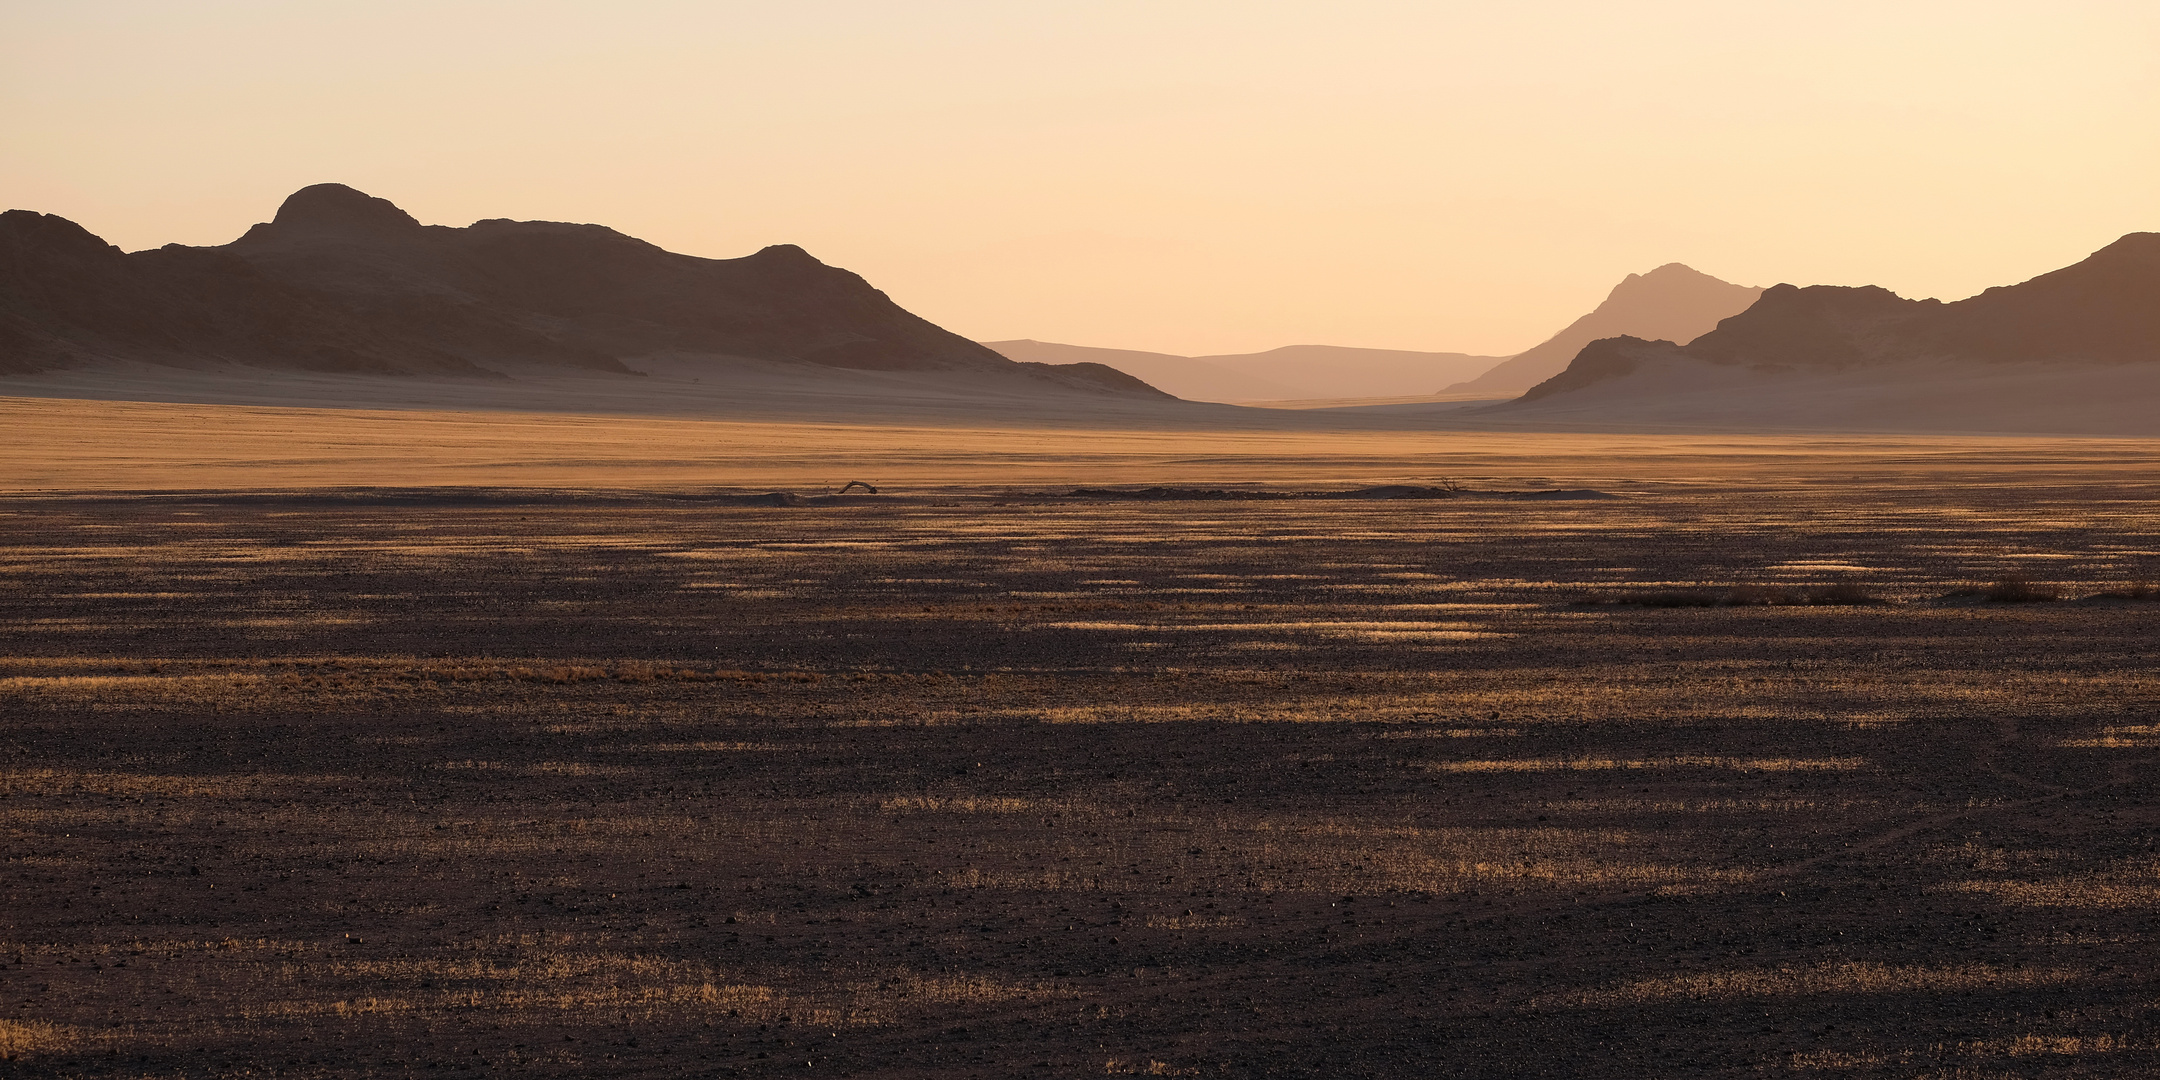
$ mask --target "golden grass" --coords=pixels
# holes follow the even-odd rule
[[[1377,737],[1385,739],[1434,738],[1504,738],[1519,737],[1522,733],[1521,729],[1510,727],[1494,728],[1424,728],[1384,733]]]
[[[2139,860],[2079,876],[2030,881],[2004,879],[1964,881],[1953,886],[1960,891],[1985,895],[2009,906],[2043,908],[2130,909],[2160,906],[2160,861]]]
[[[1118,1058],[1106,1059],[1103,1072],[1108,1075],[1191,1076],[1203,1075],[1204,1070],[1198,1066],[1175,1066],[1162,1060],[1150,1058],[1143,1061],[1129,1061]]]
[[[1833,1049],[1795,1052],[1786,1060],[1792,1069],[1814,1071],[1874,1071],[1890,1066],[1912,1067],[1922,1061],[1937,1063],[1953,1059],[1980,1060],[2000,1058],[2025,1059],[2073,1058],[2160,1049],[2160,1042],[2117,1034],[2072,1035],[2027,1033],[2009,1037],[1969,1039],[1885,1052],[1850,1051]],[[2013,1072],[1981,1071],[1966,1064],[1919,1075],[1968,1078],[2021,1078],[2032,1074],[2021,1069]]]
[[[779,752],[791,749],[775,743],[710,740],[649,744],[622,747],[623,750],[638,752],[680,753],[685,752]]]
[[[254,986],[254,993],[201,1017],[202,1025],[244,1031],[265,1021],[318,1019],[443,1018],[483,1015],[496,1024],[548,1027],[602,1015],[662,1022],[702,1017],[740,1024],[788,1023],[827,1027],[887,1025],[930,1010],[1063,1000],[1079,995],[1073,987],[966,972],[923,973],[904,967],[807,971],[783,968],[757,973],[702,961],[580,947],[583,936],[539,931],[470,941],[447,956],[426,959],[346,957],[341,944],[275,939],[199,939],[4,945],[8,953],[74,960],[118,957],[132,961],[138,978],[157,978],[158,962],[190,958],[232,969],[215,980]],[[122,1043],[171,1036],[156,1022],[144,1017],[125,1031],[97,1034],[34,1020],[0,1021],[0,1059],[73,1049],[90,1040]],[[737,921],[772,923],[771,913],[749,913]],[[196,966],[179,977],[200,982],[206,974]]]
[[[1197,915],[1188,910],[1181,915],[1149,915],[1143,924],[1150,929],[1173,930],[1199,930],[1236,928],[1245,925],[1245,920],[1233,916],[1223,915]]]
[[[264,794],[335,784],[360,783],[357,777],[333,775],[301,776],[259,773],[242,776],[175,776],[118,772],[98,772],[54,769],[0,770],[0,795],[54,795],[83,794],[135,798],[194,799],[237,799]]]
[[[2044,1056],[2071,1056],[2113,1053],[2131,1049],[2133,1044],[2128,1038],[2107,1034],[2088,1036],[2056,1036],[2028,1034],[2006,1041],[2002,1047],[2002,1053],[2013,1057]],[[2151,1043],[2147,1040],[2142,1046],[2149,1048]]]
[[[1747,798],[1661,799],[1611,798],[1607,799],[1573,799],[1550,803],[1552,810],[1599,813],[1703,813],[1790,813],[1832,809],[1842,811],[1882,807],[1881,799]]]
[[[1847,962],[1798,967],[1760,968],[1710,972],[1628,982],[1614,987],[1546,996],[1533,1000],[1541,1007],[1568,1006],[1611,1007],[1670,1001],[1727,1001],[1829,995],[1971,992],[2072,985],[2090,972],[2066,967],[2005,967],[1983,964],[1936,967],[1921,965],[1894,966],[1868,962]]]
[[[1148,634],[1197,632],[1212,633],[1260,633],[1278,635],[1307,634],[1322,638],[1384,642],[1455,642],[1511,637],[1466,622],[1382,621],[1335,621],[1252,622],[1220,623],[1058,622],[1030,624],[1031,628],[1105,631]]]
[[[635,957],[543,956],[518,964],[463,963],[316,965],[272,976],[278,986],[300,986],[336,978],[392,980],[406,987],[396,994],[278,999],[244,1007],[239,1019],[339,1018],[404,1015],[420,1017],[483,1013],[500,1023],[544,1026],[597,1013],[650,1020],[705,1016],[742,1024],[790,1023],[827,1028],[888,1025],[929,1010],[1052,1000],[1077,996],[1073,989],[1046,982],[1021,982],[974,974],[926,975],[902,968],[828,981],[816,992],[792,991],[775,985],[699,978],[710,966]],[[419,989],[421,979],[463,982],[470,985],[431,990]]]
[[[1698,755],[1680,755],[1670,757],[1641,759],[1583,758],[1561,759],[1490,759],[1420,763],[1420,767],[1438,772],[1461,773],[1500,772],[1545,772],[1672,769],[1677,768],[1713,768],[1756,772],[1849,771],[1865,768],[1868,762],[1863,758],[1809,759],[1783,758],[1745,758]]]
[[[1696,866],[1674,858],[1654,835],[1605,830],[1362,827],[1339,824],[1299,827],[1247,822],[1164,819],[1138,823],[1150,829],[1179,826],[1208,836],[1211,844],[1196,853],[1176,842],[1145,836],[1110,841],[1062,842],[1041,847],[1034,866],[968,866],[922,875],[922,885],[1015,892],[1143,893],[1157,889],[1161,875],[1172,872],[1220,891],[1253,894],[1329,893],[1462,895],[1496,888],[1502,891],[1679,888],[1706,892],[1755,880],[1759,872],[1746,866]],[[1036,812],[1032,805],[1011,812]],[[1010,859],[986,851],[986,858]]]
[[[41,1021],[0,1019],[0,1061],[21,1059],[32,1055],[58,1052],[74,1048],[84,1041],[84,1034],[76,1028]]]
[[[2160,747],[2160,724],[2104,726],[2097,736],[2062,740],[2057,745],[2066,748],[2089,748],[2136,749]]]
[[[986,813],[1001,814],[1070,811],[1080,804],[1063,800],[1053,801],[1013,797],[939,796],[899,796],[882,800],[877,808],[886,813],[903,812]]]

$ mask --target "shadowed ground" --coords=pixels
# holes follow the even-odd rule
[[[2151,654],[2160,603],[2108,600],[2006,604],[1943,594],[2013,576],[2073,599],[2160,577],[2152,487],[2116,482],[2069,450],[2029,447],[1967,469],[1872,456],[1835,485],[1770,478],[1644,487],[1611,502],[1086,503],[937,494],[801,508],[714,507],[646,496],[15,498],[0,508],[0,829],[0,1045],[20,1075],[1469,1075],[2146,1075],[2156,1066],[2154,791],[2160,700]],[[1888,604],[1660,608],[1625,602],[1683,590],[1773,595],[1837,582]]]

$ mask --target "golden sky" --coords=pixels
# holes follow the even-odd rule
[[[63,214],[125,248],[229,242],[294,188],[333,179],[391,199],[430,224],[505,217],[601,222],[681,252],[727,258],[785,241],[863,274],[909,308],[962,334],[1201,354],[1316,343],[1506,354],[1526,348],[1595,304],[1621,276],[1674,260],[1743,284],[1879,283],[1906,295],[1954,298],[2070,263],[2127,231],[2160,230],[2160,5],[2151,0],[1576,2],[794,0],[757,3],[338,0],[11,0],[0,4],[0,204]]]

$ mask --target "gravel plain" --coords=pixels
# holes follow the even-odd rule
[[[2142,1076],[2160,1069],[2160,675],[2154,663],[2160,603],[2128,598],[2160,576],[2160,501],[2122,477],[2031,486],[1882,468],[1848,483],[1672,486],[1605,500],[1109,501],[957,490],[769,509],[653,492],[340,492],[15,496],[0,509],[0,1067],[22,1076],[1675,1076]],[[1990,601],[2002,580],[2055,600]]]

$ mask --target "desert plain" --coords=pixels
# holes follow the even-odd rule
[[[2152,440],[1937,435],[1448,431],[1313,419],[1184,429],[1148,420],[1005,428],[987,416],[897,425],[10,399],[0,403],[0,1073],[61,1077],[632,1076],[2145,1076],[2160,1068],[2159,761],[2160,489]]]

